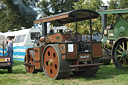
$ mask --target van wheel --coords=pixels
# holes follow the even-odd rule
[[[8,73],[12,73],[12,67],[9,67],[8,69]]]

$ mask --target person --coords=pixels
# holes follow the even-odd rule
[[[11,64],[13,64],[13,42],[8,36],[7,41],[7,46],[6,47],[8,56],[11,56]]]

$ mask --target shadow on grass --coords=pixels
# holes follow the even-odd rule
[[[69,79],[76,79],[89,80],[97,80],[104,79],[115,78],[113,77],[125,74],[128,74],[128,71],[127,70],[119,69],[118,69],[112,64],[108,65],[106,65],[100,66],[100,67],[98,71],[94,77],[80,77],[73,75],[73,73],[70,74],[68,78]]]

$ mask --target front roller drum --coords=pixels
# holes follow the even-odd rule
[[[25,59],[24,62],[26,63],[25,65],[26,71],[30,73],[37,73],[37,71],[34,66],[34,50],[29,50],[28,53],[29,51],[28,60],[28,61],[25,61],[27,60],[25,55]],[[28,62],[27,64],[26,62]]]
[[[45,74],[48,78],[56,79],[65,78],[69,75],[70,71],[70,69],[68,63],[64,60],[62,60],[62,55],[58,46],[58,44],[51,44],[47,46],[44,51],[43,60],[43,67]]]
[[[128,39],[126,38],[121,38],[123,39],[118,40],[114,46],[113,51],[113,61],[116,67],[116,68],[123,69],[124,69],[128,70]]]

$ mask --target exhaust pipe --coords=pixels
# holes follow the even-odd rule
[[[107,26],[107,14],[103,14],[101,15],[102,25],[102,36],[103,38],[104,30]],[[103,6],[102,5],[101,10],[107,10],[107,6]]]

